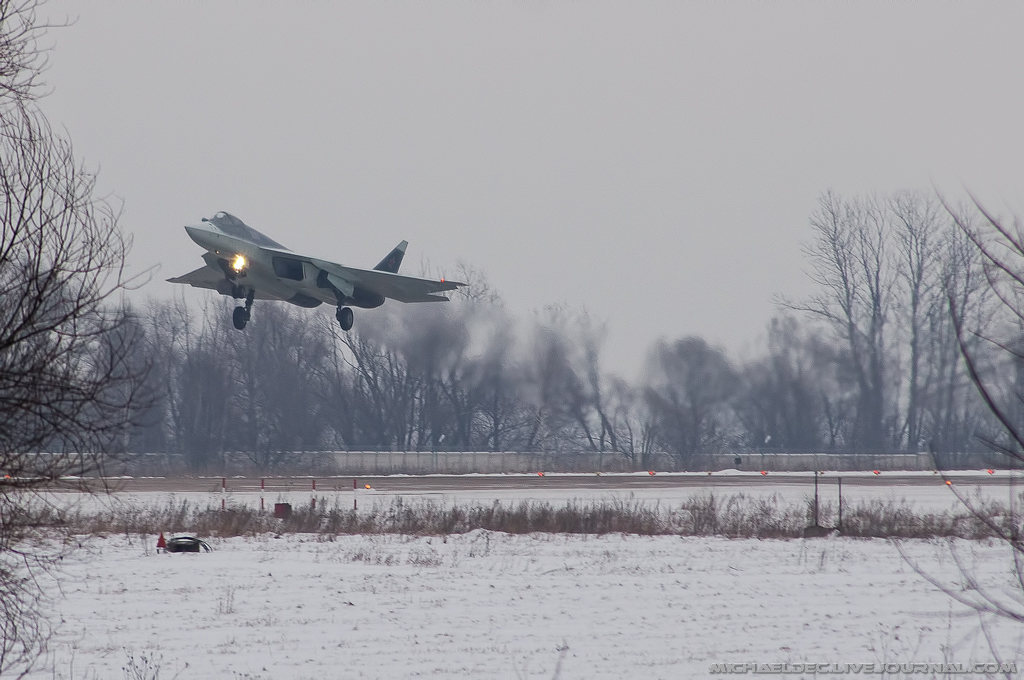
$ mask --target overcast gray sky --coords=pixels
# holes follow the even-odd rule
[[[41,14],[75,24],[51,31],[50,96],[42,103],[52,122],[66,127],[82,158],[100,171],[100,187],[124,201],[124,227],[135,235],[133,266],[161,265],[147,292],[167,296],[173,287],[162,280],[200,266],[199,251],[180,227],[224,209],[291,248],[353,265],[371,266],[403,237],[411,243],[405,267],[414,274],[424,261],[451,272],[459,258],[482,270],[514,309],[525,314],[552,302],[584,307],[608,322],[607,364],[629,375],[638,367],[652,340],[696,333],[737,353],[753,344],[773,312],[772,294],[799,296],[810,290],[801,249],[818,194],[830,188],[845,194],[938,186],[954,194],[965,184],[1005,208],[1019,208],[1024,179],[1024,2],[879,2],[131,2],[50,0]]]

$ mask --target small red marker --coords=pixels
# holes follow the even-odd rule
[[[951,486],[952,484],[951,480],[946,480],[945,484]]]
[[[876,475],[880,475],[880,471],[878,470],[874,470],[871,472]]]
[[[769,473],[768,472],[763,470],[759,472],[761,473],[760,474],[765,476]]]
[[[656,474],[655,471],[651,470],[652,471],[648,471],[648,473],[650,476],[654,476]]]
[[[537,473],[538,475],[538,476],[542,477],[544,476],[544,472],[542,471]]]
[[[994,470],[992,469],[988,469],[987,471],[990,475],[994,474]]]

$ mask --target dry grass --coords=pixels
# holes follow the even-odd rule
[[[734,538],[793,538],[802,536],[812,517],[810,503],[787,503],[774,496],[766,498],[738,494],[722,497],[709,494],[695,497],[672,507],[623,501],[571,502],[561,505],[532,501],[478,505],[446,505],[430,502],[406,503],[400,498],[387,505],[379,505],[357,512],[319,498],[316,507],[297,506],[288,520],[275,519],[271,513],[245,507],[222,509],[181,501],[170,501],[162,505],[109,507],[99,511],[59,511],[45,507],[39,510],[39,523],[75,534],[107,534],[145,535],[184,532],[206,537],[226,537],[278,533],[315,533],[323,535],[369,534],[446,535],[481,529],[517,534],[537,532],[579,534],[622,533],[644,535],[719,536]],[[875,501],[844,507],[842,534],[860,537],[907,538],[954,537],[976,539],[993,535],[984,522],[965,508],[956,512],[922,513],[903,503]],[[974,510],[1003,527],[1011,522],[1004,506],[990,503]],[[819,510],[822,526],[835,526],[837,513],[831,504],[822,504]]]

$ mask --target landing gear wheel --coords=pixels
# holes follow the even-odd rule
[[[250,317],[250,313],[242,306],[239,306],[234,309],[232,318],[234,327],[239,330],[243,330],[245,327]]]
[[[341,307],[337,310],[336,317],[343,331],[347,331],[351,329],[354,323],[354,314],[350,307]]]

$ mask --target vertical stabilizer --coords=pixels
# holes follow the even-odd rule
[[[398,273],[401,264],[409,242],[403,240],[378,264],[374,268],[375,270],[393,273]]]

